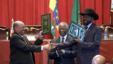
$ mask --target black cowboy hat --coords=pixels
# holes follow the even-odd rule
[[[94,20],[98,20],[99,18],[98,14],[92,9],[87,9],[82,13],[79,14],[82,16],[83,16],[87,15],[94,18]]]

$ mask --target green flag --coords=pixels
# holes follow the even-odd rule
[[[51,31],[53,37],[55,34],[55,27],[54,22],[55,21],[51,22]]]
[[[79,7],[80,3],[79,0],[73,0],[73,4],[72,13],[71,21],[78,24],[80,23],[80,5]]]

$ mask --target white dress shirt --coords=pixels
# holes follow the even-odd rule
[[[64,36],[60,36],[60,42],[62,42],[62,38],[64,38],[63,44],[64,43],[66,42],[67,35]]]

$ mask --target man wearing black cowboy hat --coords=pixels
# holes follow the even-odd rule
[[[80,61],[80,64],[91,64],[92,59],[95,55],[99,54],[99,49],[101,40],[102,30],[100,28],[96,27],[95,22],[95,21],[99,19],[99,18],[98,14],[93,10],[91,9],[87,9],[82,13],[79,14],[83,17],[83,24],[86,30],[85,36],[83,42],[79,42],[81,41],[78,39],[74,40],[78,43],[78,49],[79,47],[78,52],[78,57]]]

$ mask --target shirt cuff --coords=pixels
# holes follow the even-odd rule
[[[57,57],[61,57],[60,56],[57,50],[56,49],[56,53]]]
[[[42,45],[41,47],[41,51],[43,51],[44,47]]]

